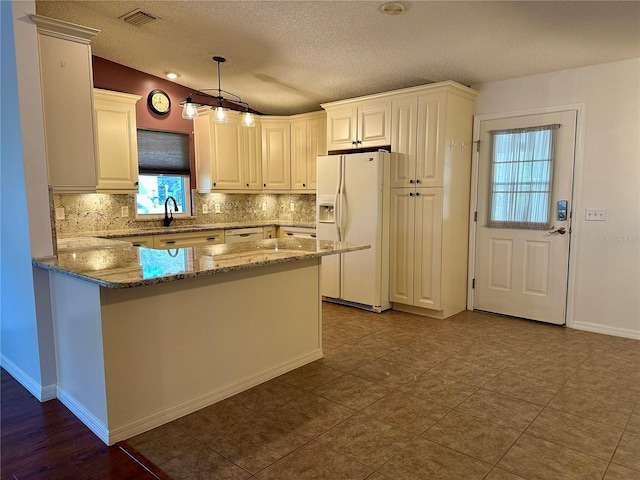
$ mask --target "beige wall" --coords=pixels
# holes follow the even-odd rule
[[[479,92],[475,106],[475,115],[491,114],[531,110],[581,103],[583,117],[578,119],[579,131],[573,212],[573,233],[571,258],[573,278],[570,288],[568,325],[576,328],[636,338],[640,336],[640,58],[498,82],[473,85]],[[606,222],[584,222],[585,208],[606,208]]]

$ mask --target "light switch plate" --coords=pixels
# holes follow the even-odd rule
[[[267,202],[262,202],[262,211],[265,212],[266,212],[267,208]]]
[[[207,204],[203,204],[202,207],[202,213],[204,214],[208,214],[209,211],[208,206]]]
[[[217,204],[217,202],[214,206],[215,213],[221,213],[221,209],[220,204]]]
[[[129,207],[127,206],[122,206],[121,209],[121,217],[124,218],[128,218],[129,216]]]
[[[290,204],[290,212],[294,212],[295,210],[295,205],[292,201]]]
[[[606,209],[590,208],[585,208],[585,221],[606,221]]]
[[[56,220],[64,220],[65,218],[65,212],[64,207],[59,207],[55,209],[55,212]]]

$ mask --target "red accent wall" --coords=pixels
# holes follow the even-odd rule
[[[191,171],[195,172],[193,137],[193,125],[191,120],[182,119],[182,107],[178,104],[185,99],[193,90],[168,80],[150,75],[93,55],[93,73],[94,87],[104,89],[139,95],[143,97],[136,103],[136,119],[138,127],[155,130],[188,133],[190,137],[190,155]],[[161,89],[168,94],[171,101],[171,111],[166,115],[158,115],[151,112],[147,105],[147,96],[153,89]],[[195,188],[195,175],[192,175],[192,188]]]

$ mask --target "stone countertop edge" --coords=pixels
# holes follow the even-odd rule
[[[111,238],[143,236],[150,235],[188,233],[212,230],[222,230],[244,228],[276,226],[283,227],[310,228],[316,228],[315,224],[284,220],[286,221],[260,221],[236,222],[213,224],[175,225],[171,227],[156,226],[150,227],[143,227],[131,229],[107,230],[102,230],[83,232],[75,232],[72,234],[66,234],[59,237],[61,239],[69,238],[96,237],[108,239]]]
[[[222,274],[233,271],[245,270],[268,265],[292,262],[330,255],[368,249],[372,246],[365,244],[361,244],[341,242],[329,242],[335,245],[330,250],[298,251],[286,257],[281,256],[257,260],[251,260],[244,263],[220,267],[215,267],[199,270],[192,267],[187,271],[151,277],[146,279],[126,280],[107,280],[95,277],[78,269],[65,268],[58,265],[59,257],[32,258],[32,265],[79,279],[107,288],[116,289],[123,289],[156,284],[211,275]],[[138,251],[139,247],[121,247],[113,250],[125,251],[129,250]],[[184,249],[193,249],[194,253],[211,247],[185,247]],[[253,253],[264,255],[268,255],[268,251],[256,249]],[[296,239],[298,241],[315,243],[317,240]],[[252,253],[251,251],[235,252],[240,255]],[[139,262],[137,265],[127,265],[122,269],[139,266]],[[206,255],[206,250],[200,255],[211,256],[214,260],[216,255]],[[244,242],[244,244],[257,244],[262,242]],[[289,250],[286,246],[283,250]],[[280,241],[289,239],[279,239]]]

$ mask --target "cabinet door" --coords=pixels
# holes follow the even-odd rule
[[[245,189],[254,190],[258,190],[262,189],[261,145],[260,126],[256,124],[256,127],[247,128],[247,127],[238,126],[241,140],[241,150],[240,155],[242,166],[242,181]]]
[[[262,167],[263,189],[272,190],[289,190],[291,185],[290,178],[290,134],[288,121],[270,120],[262,123]]]
[[[344,149],[355,148],[356,135],[357,123],[357,106],[351,106],[348,107],[327,110],[327,141],[329,150],[340,150]]]
[[[413,188],[390,189],[390,192],[390,286],[390,301],[409,305],[413,305],[414,288],[413,284],[414,268],[415,211],[416,203]]]
[[[94,141],[92,94],[91,53],[89,45],[38,33],[38,40],[42,96],[42,101],[49,183],[55,192],[96,192],[97,174]]]
[[[292,189],[307,189],[308,165],[308,137],[307,120],[302,120],[292,121],[290,125],[291,131],[291,183]]]
[[[391,188],[398,187],[403,187],[407,188],[415,184],[416,178],[416,157],[417,147],[416,136],[417,132],[418,106],[418,101],[416,97],[401,99],[392,101],[392,125],[390,179],[390,184]]]
[[[213,139],[212,147],[213,151],[212,168],[212,186],[214,190],[223,189],[240,189],[244,188],[242,177],[240,159],[240,150],[239,119],[230,112],[228,123],[213,123]]]
[[[417,150],[416,179],[419,187],[443,186],[443,171],[445,146],[443,145],[444,137],[445,94],[431,94],[418,97],[418,127]]]
[[[414,271],[413,304],[415,306],[437,310],[441,309],[441,277],[442,239],[443,203],[443,188],[421,188],[416,190],[415,203],[415,236]]]
[[[193,119],[194,135],[195,158],[196,172],[196,188],[199,193],[210,193],[212,189],[213,178],[212,175],[212,141],[211,137],[212,131],[212,123],[209,116],[201,115]]]
[[[319,118],[309,119],[307,122],[307,182],[306,188],[315,190],[317,187],[317,157],[323,155],[327,155],[326,141],[327,137],[326,132],[326,116]]]
[[[358,131],[356,148],[390,145],[391,141],[391,101],[379,101],[376,102],[364,104],[358,108],[358,114],[357,127]]]
[[[97,191],[101,193],[134,193],[138,191],[138,164],[136,118],[135,104],[141,97],[99,90],[94,90],[94,122],[98,177]]]

